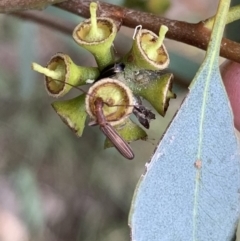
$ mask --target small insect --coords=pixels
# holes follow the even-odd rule
[[[119,135],[116,131],[107,121],[103,113],[103,107],[104,103],[102,99],[103,98],[97,97],[94,103],[97,120],[98,125],[99,125],[101,130],[112,143],[119,152],[126,158],[130,160],[134,158],[134,154],[129,144],[121,137]]]
[[[96,81],[97,81],[104,78],[111,77],[117,74],[118,73],[123,72],[125,68],[125,64],[120,62],[121,63],[115,63],[108,66],[103,69],[100,74]]]
[[[152,111],[148,109],[144,106],[143,107],[142,102],[140,98],[141,97],[135,97],[136,100],[135,103],[133,110],[133,114],[137,117],[138,121],[147,129],[149,129],[150,125],[150,121],[153,119],[155,119],[155,115]]]
[[[97,97],[94,103],[95,107],[96,119],[96,121],[90,122],[89,125],[91,126],[95,125],[99,125],[101,130],[106,137],[111,141],[114,146],[119,152],[121,154],[126,158],[130,160],[134,159],[134,154],[130,146],[117,132],[108,122],[105,117],[103,111],[103,107],[105,103],[108,107],[111,107],[108,103],[104,102],[102,98],[98,97]],[[73,85],[62,80],[53,79],[55,80],[53,81],[57,81],[68,85],[88,95],[90,94],[86,92],[86,91],[77,86]]]

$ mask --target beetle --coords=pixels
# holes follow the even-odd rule
[[[97,120],[97,124],[99,125],[101,130],[112,143],[117,150],[126,158],[130,160],[134,158],[134,154],[130,146],[117,132],[107,121],[104,115],[103,110],[104,101],[99,97],[97,97],[94,102],[95,107],[95,111]]]
[[[94,101],[96,121],[93,121],[88,124],[92,126],[95,125],[99,125],[101,130],[106,137],[111,141],[114,146],[119,152],[121,155],[130,160],[134,159],[134,154],[130,146],[117,132],[113,127],[106,119],[104,115],[103,108],[103,107],[105,103],[108,107],[112,107],[108,103],[104,102],[102,98],[98,97],[96,97]],[[66,82],[62,80],[59,80],[55,79],[52,81],[57,81],[68,85],[88,95],[93,96],[87,92],[79,87]]]
[[[119,152],[121,154],[126,158],[130,160],[134,158],[134,154],[130,146],[117,132],[106,119],[104,115],[103,107],[105,103],[108,107],[112,107],[108,103],[104,102],[102,98],[97,97],[94,102],[96,118],[96,122],[92,125],[98,124],[101,130],[106,137],[111,141],[114,146]],[[153,113],[144,106],[143,106],[140,98],[136,96],[136,103],[133,107],[133,113],[144,127],[148,129],[150,120],[155,119],[155,114]],[[108,66],[100,73],[101,78],[111,75],[111,76],[124,70],[125,66],[123,63],[117,63]],[[81,91],[82,92],[88,95],[90,95],[89,93],[79,87],[66,82],[62,80],[53,79],[56,81],[61,82]],[[116,106],[118,105],[113,105]]]

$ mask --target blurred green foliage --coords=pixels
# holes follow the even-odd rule
[[[158,14],[162,14],[166,12],[170,6],[171,4],[170,0],[160,0],[162,1],[156,0],[150,0],[146,1],[142,0],[133,0],[131,1],[125,0],[123,4],[125,6],[129,8],[139,9],[140,10],[147,12]]]

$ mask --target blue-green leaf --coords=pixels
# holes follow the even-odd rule
[[[222,0],[219,8],[206,57],[191,86],[190,91],[158,147],[150,163],[146,165],[146,172],[142,177],[135,192],[129,220],[132,231],[132,240],[137,241],[181,241],[195,240],[200,241],[231,241],[235,234],[239,216],[240,184],[240,150],[233,123],[232,111],[220,76],[218,64],[218,54],[226,15],[229,6],[226,0]]]

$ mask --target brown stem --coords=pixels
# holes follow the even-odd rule
[[[166,25],[169,29],[166,35],[167,38],[171,39],[191,45],[199,48],[205,50],[207,49],[208,44],[210,36],[210,31],[204,27],[203,22],[195,24],[179,21],[167,19],[150,13],[147,13],[110,4],[101,2],[99,2],[99,16],[106,16],[114,19],[123,25],[129,27],[133,28],[140,24],[145,28],[150,30],[158,34],[160,25]],[[70,0],[56,5],[56,6],[73,13],[86,18],[89,18],[89,4],[93,1],[89,0]],[[240,63],[240,44],[225,38],[223,38],[222,41],[220,54],[221,56]]]
[[[150,13],[141,12],[136,10],[130,9],[125,8],[106,3],[99,2],[99,15],[103,16],[107,16],[115,19],[118,23],[128,27],[134,28],[136,26],[140,24],[145,28],[151,30],[157,34],[159,30],[160,25],[164,25],[168,26],[169,30],[166,36],[168,38],[194,46],[206,51],[210,35],[210,31],[204,27],[202,22],[195,24],[163,18]],[[57,4],[58,7],[83,17],[89,18],[89,5],[91,2],[91,0],[68,0],[62,3]],[[220,54],[221,56],[240,63],[240,44],[225,38],[223,38],[222,41]],[[24,13],[18,13],[18,17],[29,19],[32,21],[38,22],[51,27],[59,30],[65,33],[70,34],[72,28],[70,25],[66,26],[63,24],[47,18],[44,21],[40,15],[35,17],[36,13],[32,14]],[[20,0],[24,3],[25,0]],[[4,5],[5,8],[9,7]]]

